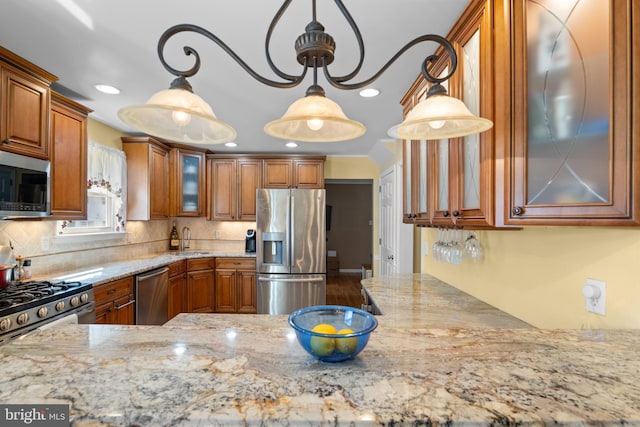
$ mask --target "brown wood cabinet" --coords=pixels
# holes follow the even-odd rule
[[[569,20],[566,10],[558,3],[542,8],[533,1],[520,0],[496,5],[496,37],[504,38],[504,53],[510,53],[512,67],[496,69],[498,87],[506,96],[497,118],[503,116],[511,119],[508,123],[497,122],[507,141],[507,175],[509,179],[507,191],[506,222],[510,224],[575,225],[640,225],[639,171],[637,159],[640,154],[636,127],[640,120],[640,57],[637,53],[640,46],[640,34],[637,16],[640,11],[640,2],[636,0],[613,2],[581,2]]]
[[[170,193],[171,198],[170,209],[170,216],[191,217],[205,216],[205,152],[181,147],[173,147],[170,152]]]
[[[186,260],[182,260],[169,264],[168,295],[168,320],[183,312],[187,312],[187,277],[186,273],[187,269],[187,264]]]
[[[123,149],[127,158],[127,183],[128,187],[127,220],[136,220],[169,219],[169,154],[170,148],[164,144],[150,137],[122,137]]]
[[[210,213],[208,218],[212,220],[235,221],[256,221],[256,189],[261,188],[262,176],[262,160],[250,158],[224,158],[208,157],[208,163],[210,192]]]
[[[320,158],[310,158],[264,159],[263,166],[263,188],[304,188],[311,189],[324,188],[324,156]]]
[[[131,325],[135,324],[135,315],[134,278],[131,276],[93,287],[96,306],[96,323],[103,324],[120,324]]]
[[[50,91],[50,84],[58,79],[51,74],[5,49],[0,46],[0,140],[2,144],[1,149],[7,151],[43,159],[49,159],[49,119],[51,98]]]
[[[215,258],[196,258],[194,259],[187,259],[187,312],[194,313],[210,313],[215,311]]]
[[[50,186],[51,184],[50,202],[52,218],[57,219],[86,219],[87,207],[87,116],[91,110],[54,92],[52,96],[50,124],[51,168]]]
[[[459,225],[477,227],[491,227],[495,225],[495,213],[496,193],[494,185],[495,163],[493,132],[490,130],[481,134],[435,141],[405,141],[403,151],[404,169],[403,222],[421,225]],[[474,114],[493,119],[493,40],[491,3],[478,1],[471,4],[448,35],[457,52],[458,66],[455,74],[447,81],[449,95],[462,99]],[[405,115],[421,100],[425,98],[429,85],[420,75],[401,101]],[[440,48],[438,62],[431,68],[434,75],[446,75],[449,71],[449,59]]]
[[[222,313],[256,313],[256,261],[252,258],[216,258],[215,301],[215,312]]]

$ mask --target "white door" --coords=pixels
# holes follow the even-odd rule
[[[394,210],[395,168],[384,171],[380,178],[380,224],[379,228],[380,234],[379,240],[380,248],[380,272],[381,276],[386,276],[396,274],[396,264],[395,260],[396,246],[396,237],[394,224],[395,220]]]
[[[398,171],[403,167],[399,164],[381,173],[380,179],[380,224],[379,228],[380,234],[379,240],[380,250],[380,274],[384,276],[399,273],[413,273],[413,225],[402,223],[402,181],[398,178],[403,176]]]

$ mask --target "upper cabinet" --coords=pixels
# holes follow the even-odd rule
[[[430,214],[428,210],[427,195],[427,186],[431,180],[428,173],[430,169],[427,164],[428,158],[428,142],[424,140],[420,141],[405,141],[403,152],[403,186],[404,190],[403,199],[403,222],[408,223],[426,224],[430,223]],[[418,79],[407,93],[401,102],[404,108],[404,116],[422,99],[426,96],[427,87],[426,80],[422,79]]]
[[[170,148],[151,137],[122,137],[123,147],[127,160],[127,184],[128,188],[127,195],[127,220],[135,220],[167,219],[169,215],[169,156]]]
[[[205,215],[205,152],[179,147],[177,148],[172,148],[170,154],[170,169],[171,173],[170,188],[171,201],[170,206],[170,216],[197,217]]]
[[[497,28],[503,34],[510,34],[511,70],[512,78],[503,78],[504,90],[511,89],[510,110],[505,111],[512,121],[513,135],[509,138],[507,171],[509,180],[506,222],[510,224],[625,225],[640,225],[638,190],[638,145],[633,143],[634,132],[633,125],[640,123],[639,108],[638,70],[640,66],[638,20],[639,0],[601,1],[570,1],[514,1],[511,11],[505,6],[502,17],[512,16],[512,21],[504,19]]]
[[[235,158],[227,157],[219,158],[211,155],[208,159],[209,180],[211,191],[209,191],[211,202],[209,219],[213,220],[234,221],[256,221],[256,189],[261,187],[262,171],[262,160],[251,158]]]
[[[49,121],[51,96],[50,84],[58,79],[56,77],[1,47],[0,48],[0,149],[42,159],[49,159]]]
[[[404,141],[404,222],[420,225],[490,228],[529,225],[640,225],[637,158],[640,145],[633,143],[633,125],[640,123],[638,77],[640,66],[638,22],[640,0],[607,1],[487,0],[471,2],[448,36],[458,55],[458,69],[448,83],[449,94],[463,100],[472,113],[491,119],[494,123],[493,128],[478,135],[437,141]],[[420,77],[401,101],[406,114],[425,93],[427,83]],[[445,72],[449,62],[443,56],[432,68],[432,73]]]
[[[263,188],[281,188],[318,189],[324,188],[324,164],[325,156],[319,156],[315,157],[310,156],[303,158],[283,158],[265,159],[263,163]]]
[[[87,116],[91,110],[60,95],[52,93],[50,124],[51,168],[51,214],[54,219],[86,219],[87,205]]]
[[[494,187],[495,161],[493,134],[491,130],[481,134],[435,141],[404,141],[404,222],[420,225],[457,225],[481,227],[493,227],[495,223],[494,207],[496,200],[496,192]],[[453,77],[446,82],[450,95],[461,99],[474,114],[493,119],[493,81],[492,77],[493,45],[492,16],[489,2],[474,2],[465,12],[448,37],[457,51],[458,67]],[[425,96],[429,86],[421,75],[401,101],[405,115]],[[440,57],[431,72],[436,75],[446,75],[449,71],[449,58],[440,50]]]

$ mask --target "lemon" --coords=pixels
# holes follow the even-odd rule
[[[354,352],[357,348],[358,344],[358,337],[351,337],[349,338],[335,338],[335,347],[340,353],[347,354]],[[350,329],[343,329],[337,332],[339,334],[351,334],[355,332]]]
[[[310,340],[310,344],[312,352],[318,356],[327,356],[334,352],[335,346],[335,342],[333,338],[325,337],[312,336]],[[334,326],[327,324],[317,324],[312,330],[312,332],[327,334],[336,334],[336,329]]]

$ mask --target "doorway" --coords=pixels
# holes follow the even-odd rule
[[[327,243],[328,259],[332,258],[333,267],[338,269],[337,273],[361,274],[362,266],[366,264],[371,265],[373,258],[373,179],[358,179],[336,180],[326,179],[325,183],[327,212]]]

